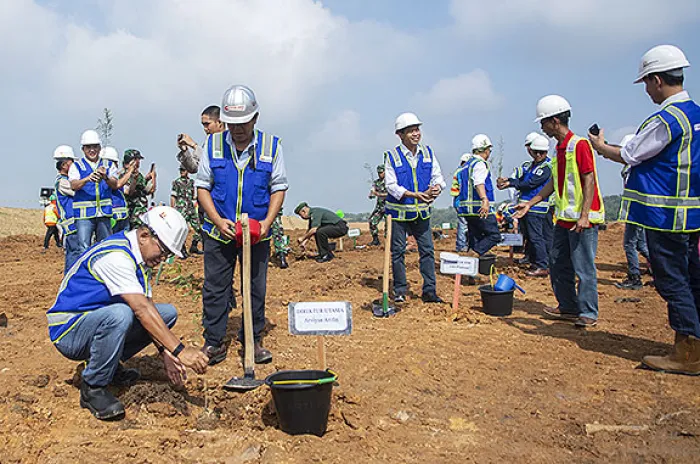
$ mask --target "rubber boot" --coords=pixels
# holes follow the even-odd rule
[[[98,419],[103,420],[108,420],[117,418],[123,416],[125,412],[123,404],[110,392],[105,387],[92,387],[82,380],[80,391],[80,403],[81,407],[89,409],[92,414]]]
[[[670,355],[664,356],[645,356],[642,361],[643,364],[651,369],[663,372],[688,375],[700,375],[700,339],[692,336],[683,335],[676,333],[674,346]]]
[[[278,258],[280,262],[280,268],[282,269],[286,269],[290,266],[289,265],[286,259],[286,254],[284,253],[278,253]]]
[[[190,247],[189,252],[192,255],[202,255],[204,251],[200,251],[198,247],[198,240],[193,240]]]

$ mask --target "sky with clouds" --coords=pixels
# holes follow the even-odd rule
[[[0,170],[0,206],[37,207],[39,187],[52,185],[55,174],[52,151],[59,144],[71,144],[78,151],[81,131],[94,127],[104,107],[112,109],[115,118],[113,144],[121,153],[128,148],[139,148],[146,158],[144,165],[157,163],[160,185],[157,199],[167,200],[170,182],[177,174],[175,135],[185,131],[201,142],[200,111],[209,104],[219,104],[223,91],[232,84],[243,83],[254,89],[262,109],[257,127],[282,137],[290,185],[286,203],[288,213],[298,201],[354,212],[371,210],[373,202],[367,198],[369,174],[364,165],[382,163],[382,152],[398,143],[393,131],[394,118],[403,111],[414,111],[424,122],[424,141],[433,147],[447,178],[476,133],[485,132],[495,141],[503,139],[505,174],[527,157],[522,145],[526,133],[539,128],[533,121],[537,99],[549,93],[563,94],[573,106],[572,129],[582,135],[593,121],[606,129],[608,141],[617,142],[655,109],[640,85],[632,85],[641,55],[655,44],[670,43],[683,48],[690,62],[700,67],[700,1],[678,0],[667,3],[650,0],[444,0],[403,2],[391,0],[1,0],[0,5],[0,55],[4,70],[0,91],[4,170]],[[599,159],[599,176],[604,195],[620,193],[619,166]],[[686,86],[693,96],[700,90],[699,71],[691,67],[686,73]],[[446,192],[436,203],[442,207],[451,204]]]

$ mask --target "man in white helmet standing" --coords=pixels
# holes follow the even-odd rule
[[[539,122],[544,133],[557,141],[556,156],[552,162],[552,178],[532,199],[517,206],[516,218],[522,218],[534,206],[540,204],[554,192],[555,198],[555,213],[557,220],[554,229],[550,255],[550,277],[558,306],[554,308],[545,308],[544,313],[553,318],[575,321],[577,327],[591,327],[597,324],[598,312],[597,270],[595,266],[598,238],[598,226],[604,223],[604,206],[598,184],[596,164],[591,145],[587,139],[575,135],[569,128],[569,120],[571,116],[571,106],[567,100],[557,94],[542,97],[537,104],[535,122]]]
[[[170,331],[177,318],[176,308],[169,304],[153,304],[148,272],[172,254],[179,255],[188,233],[187,223],[179,213],[170,207],[156,207],[141,217],[143,225],[133,231],[117,233],[87,250],[70,269],[62,281],[55,303],[47,312],[50,339],[59,352],[69,359],[86,362],[80,388],[80,405],[101,420],[115,419],[124,416],[124,405],[107,389],[108,385],[124,386],[134,382],[140,378],[138,370],[125,368],[121,365],[153,342],[161,353],[167,375],[173,384],[182,385],[186,379],[186,366],[201,374],[206,371],[207,359],[198,349],[184,346],[178,337]]]
[[[101,139],[95,130],[86,130],[81,137],[81,146],[85,156],[71,165],[68,176],[73,190],[74,190],[73,207],[79,253],[83,253],[91,245],[93,234],[97,243],[112,234],[111,224],[112,212],[112,189],[116,189],[118,180],[116,168],[110,166],[110,162],[99,158],[101,147]]]
[[[436,292],[434,248],[430,224],[431,205],[446,186],[438,160],[429,146],[421,144],[421,122],[414,113],[403,113],[395,120],[395,132],[402,143],[384,153],[385,181],[388,195],[386,199],[385,210],[392,218],[392,230],[391,245],[394,299],[396,303],[405,303],[408,286],[406,278],[405,259],[407,234],[412,235],[416,240],[419,253],[419,268],[423,280],[422,301],[432,303],[444,303]]]
[[[112,232],[117,233],[129,229],[129,213],[124,192],[124,187],[129,181],[134,171],[135,167],[135,163],[129,163],[128,166],[124,166],[124,171],[118,180],[117,189],[112,189]],[[119,168],[119,156],[117,150],[113,147],[103,147],[100,153],[100,158],[111,162],[110,167],[112,164],[117,171]]]
[[[641,362],[649,368],[665,372],[693,375],[700,375],[700,108],[684,89],[684,68],[691,66],[684,54],[677,46],[662,45],[650,49],[642,58],[635,83],[644,83],[647,94],[661,108],[644,121],[635,136],[620,148],[604,142],[604,132],[588,135],[595,148],[603,157],[632,166],[622,196],[620,220],[645,228],[651,265],[656,289],[667,303],[670,326],[675,332],[674,347],[668,356],[645,356]]]
[[[455,197],[458,216],[466,218],[469,232],[469,239],[471,247],[479,256],[483,256],[499,243],[501,239],[493,205],[495,201],[493,184],[488,163],[492,148],[492,142],[486,134],[478,134],[472,138],[472,153],[462,168],[456,172],[452,182],[451,195]]]
[[[234,85],[224,92],[220,117],[227,126],[226,131],[209,135],[205,144],[195,183],[199,205],[206,214],[202,227],[204,250],[203,321],[205,345],[203,350],[209,358],[210,366],[223,361],[228,353],[224,341],[233,293],[232,282],[236,259],[242,256],[242,235],[240,231],[240,222],[243,212],[248,214],[251,226],[251,289],[255,358],[256,364],[272,361],[272,354],[262,346],[262,336],[265,325],[265,305],[268,265],[270,253],[269,238],[272,224],[282,206],[288,185],[281,144],[278,137],[255,129],[259,114],[259,106],[255,95],[251,89],[242,85]],[[242,323],[238,336],[240,341],[244,340]]]
[[[549,142],[547,138],[542,135],[535,133],[531,140],[526,139],[526,147],[531,159],[520,167],[520,171],[514,176],[510,178],[498,178],[498,189],[515,188],[518,192],[518,202],[527,202],[540,192],[551,178],[551,162],[548,156]],[[531,207],[520,223],[521,230],[525,231],[523,235],[527,237],[526,250],[526,256],[532,270],[527,271],[527,275],[537,277],[546,277],[549,273],[549,250],[551,246],[552,231],[553,227],[552,214],[548,197],[541,202]]]
[[[68,179],[68,173],[71,166],[77,159],[72,148],[67,145],[60,145],[55,149],[53,157],[56,162],[57,177],[55,183],[55,189],[59,214],[59,218],[58,225],[62,232],[63,240],[63,249],[65,254],[64,269],[64,275],[80,255],[77,242],[77,236],[73,210],[73,200],[74,192]]]

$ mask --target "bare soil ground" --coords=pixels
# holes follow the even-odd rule
[[[666,352],[673,334],[667,326],[665,305],[651,286],[634,293],[619,290],[612,285],[625,274],[621,226],[615,225],[601,233],[598,259],[601,321],[598,327],[586,331],[542,318],[542,307],[555,303],[548,279],[527,279],[522,271],[507,264],[505,250],[500,250],[499,269],[515,277],[528,292],[517,298],[512,316],[498,319],[483,314],[477,288],[463,285],[460,310],[453,315],[448,305],[422,305],[416,252],[406,257],[412,298],[395,318],[377,320],[366,310],[381,291],[382,250],[374,248],[342,252],[329,264],[293,259],[288,270],[270,267],[267,306],[270,329],[265,341],[274,354],[273,363],[256,368],[261,377],[280,369],[315,368],[316,338],[288,335],[286,308],[289,301],[348,300],[354,307],[354,332],[350,337],[327,338],[328,364],[340,374],[340,385],[334,389],[329,429],[324,437],[286,435],[278,429],[268,387],[243,394],[226,393],[219,387],[242,369],[235,342],[226,361],[199,378],[193,374],[185,389],[173,389],[167,382],[152,348],[128,363],[141,369],[144,379],[130,388],[115,390],[128,409],[125,421],[99,422],[79,406],[75,379],[77,364],[62,357],[49,343],[44,313],[53,301],[62,273],[62,256],[57,249],[41,255],[40,236],[12,236],[0,240],[1,301],[10,322],[0,332],[0,463],[49,463],[105,462],[172,463],[305,463],[622,462],[696,462],[700,453],[700,391],[698,378],[660,374],[637,368],[642,355]],[[188,343],[201,344],[201,304],[202,262],[199,256],[169,266],[155,290],[155,300],[175,303],[181,315],[174,331]],[[601,431],[588,436],[585,424],[644,426],[634,433]],[[438,292],[447,300],[453,291],[452,277],[438,275]],[[235,309],[230,318],[230,334],[234,334],[240,323],[240,312]],[[438,251],[452,250],[455,237],[435,243]],[[638,302],[625,302],[624,297],[638,297]]]

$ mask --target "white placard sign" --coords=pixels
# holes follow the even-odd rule
[[[497,245],[502,246],[523,246],[523,238],[522,234],[518,234],[502,233],[501,236],[501,242]]]
[[[288,308],[289,332],[294,335],[349,335],[352,331],[352,310],[351,303],[342,301],[338,302],[303,302],[289,303]]]
[[[446,223],[442,223],[442,229],[445,230],[450,230],[451,228],[451,223],[447,222]]]
[[[355,229],[349,229],[348,234],[347,232],[348,237],[352,237],[351,238],[360,236],[361,234],[361,230],[357,228],[353,228]]]
[[[442,252],[440,254],[440,272],[443,274],[458,274],[472,276],[476,276],[478,273],[478,265],[479,261],[478,258],[464,257],[454,253]]]

